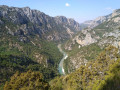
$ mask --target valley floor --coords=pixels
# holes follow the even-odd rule
[[[60,74],[63,75],[65,75],[65,72],[63,64],[65,59],[69,58],[68,57],[67,53],[62,50],[61,45],[60,43],[58,46],[59,51],[63,54],[63,57],[60,62],[59,65],[58,69]]]

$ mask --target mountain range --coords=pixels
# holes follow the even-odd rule
[[[112,20],[110,19],[117,16],[120,14],[120,10],[118,9],[116,10],[114,10],[113,13],[110,14],[105,16],[101,16],[97,18],[94,20],[89,20],[82,23],[84,25],[88,26],[89,28],[93,28],[100,24],[104,22]],[[116,18],[115,21],[118,22],[119,20],[119,18]]]
[[[0,24],[4,24],[4,21],[6,21],[10,23],[15,25],[16,27],[13,28],[16,30],[11,30],[11,28],[7,26],[5,27],[8,29],[8,33],[12,35],[19,35],[24,42],[26,40],[23,39],[25,36],[25,38],[30,35],[36,35],[41,38],[51,41],[58,41],[68,39],[74,35],[75,33],[76,32],[81,30],[80,24],[75,21],[76,20],[70,19],[69,19],[63,16],[51,17],[48,15],[47,15],[44,13],[37,10],[32,10],[28,7],[21,8],[13,7],[4,6],[0,6],[0,15],[1,19],[0,20]],[[24,37],[23,36],[24,34]]]
[[[113,89],[119,90],[120,80],[119,76],[120,74],[120,57],[119,53],[120,45],[120,9],[115,10],[114,12],[106,16],[102,16],[95,19],[96,20],[91,20],[81,23],[76,22],[74,19],[68,18],[64,16],[60,16],[52,17],[44,13],[37,10],[33,10],[28,7],[20,8],[16,7],[12,7],[1,5],[0,8],[0,89],[8,90],[13,89],[19,88],[26,89],[34,88],[39,90],[41,88],[44,90],[48,90],[48,88],[52,90],[111,90],[115,90]],[[60,75],[58,71],[58,67],[61,60],[63,56],[57,46],[61,43],[61,50],[67,53],[68,57],[64,60],[63,67],[65,71],[65,76]],[[16,78],[19,81],[15,81]]]

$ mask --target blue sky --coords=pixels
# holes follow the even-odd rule
[[[36,9],[41,11],[51,16],[65,16],[69,18],[74,18],[76,21],[81,22],[88,20],[90,20],[94,19],[99,16],[102,16],[112,13],[113,10],[115,9],[119,9],[120,7],[120,0],[0,0],[0,5],[5,5],[19,7],[24,7],[28,6],[32,9]]]

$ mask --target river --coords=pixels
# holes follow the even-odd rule
[[[61,47],[61,44],[59,44],[58,47],[59,51],[63,54],[63,57],[60,62],[59,65],[58,69],[60,74],[63,75],[65,75],[65,71],[63,66],[64,60],[68,58],[68,57],[67,53],[64,52]]]

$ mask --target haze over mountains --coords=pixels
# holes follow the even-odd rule
[[[84,22],[83,24],[87,25],[89,28],[93,28],[102,23],[106,21],[109,21],[111,18],[116,16],[120,14],[120,10],[118,9],[119,10],[114,10],[113,13],[105,16],[101,16],[97,18],[94,20],[89,20]],[[119,21],[118,17],[116,20],[117,21]]]
[[[48,89],[55,90],[111,90],[115,90],[113,89],[119,90],[120,80],[120,76],[119,78],[120,72],[120,55],[119,51],[120,47],[120,9],[115,10],[113,13],[106,16],[99,17],[94,20],[87,21],[81,24],[72,19],[62,16],[52,17],[44,13],[37,10],[32,10],[28,7],[21,8],[2,5],[0,8],[0,89],[8,90],[13,89],[31,89],[31,90],[35,89],[50,90]],[[61,50],[67,53],[68,57],[69,58],[65,59],[63,64],[66,76],[61,76],[58,71],[59,62],[60,62],[63,56],[57,46],[61,43]]]

